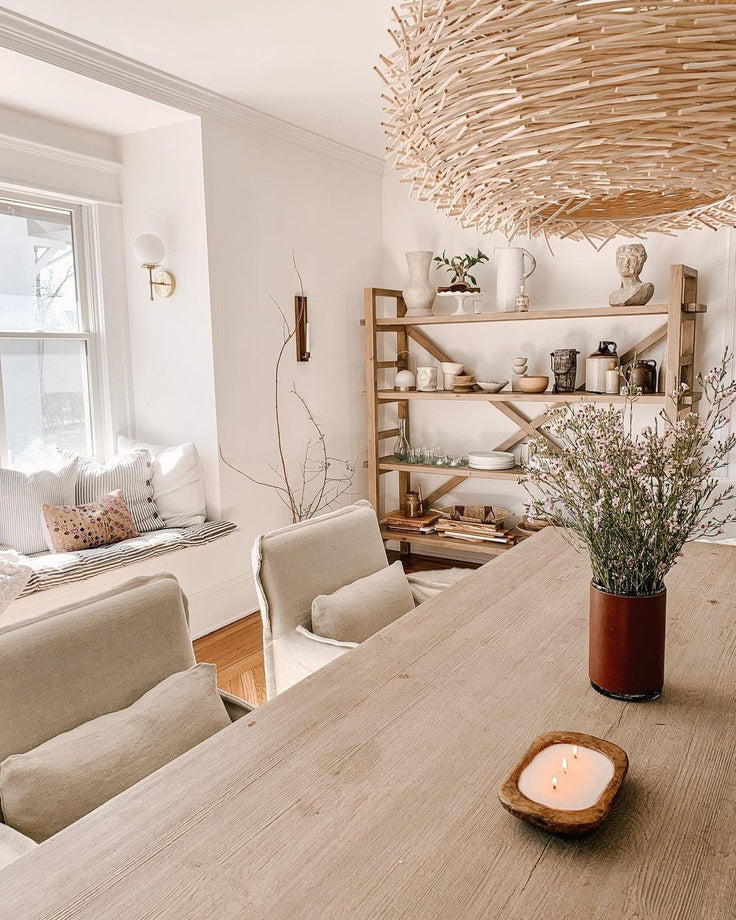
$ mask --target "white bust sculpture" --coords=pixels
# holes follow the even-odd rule
[[[645,305],[652,298],[654,291],[654,284],[641,282],[640,275],[647,257],[646,250],[642,244],[625,244],[618,247],[616,253],[616,265],[621,278],[620,287],[611,293],[608,303],[612,306]]]

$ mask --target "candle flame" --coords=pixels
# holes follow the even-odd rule
[[[563,757],[562,762],[562,769],[565,774],[567,771],[567,759]]]
[[[552,781],[552,785],[553,789],[557,790],[558,781],[556,776],[553,776]]]
[[[574,745],[572,749],[573,757],[577,759],[578,753],[578,747]]]

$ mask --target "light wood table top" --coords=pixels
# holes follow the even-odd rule
[[[549,530],[523,543],[329,666],[118,797],[7,869],[0,878],[0,917],[81,920],[205,920],[324,918],[491,918],[495,920],[732,920],[736,915],[736,548],[706,544],[691,545],[670,576],[665,695],[657,702],[634,704],[607,699],[590,688],[587,676],[588,564]],[[550,836],[505,813],[497,799],[497,789],[535,735],[557,728],[592,733],[622,746],[630,756],[630,772],[607,822],[588,839],[568,840]]]

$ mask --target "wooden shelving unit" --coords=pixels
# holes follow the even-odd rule
[[[527,437],[541,435],[555,442],[545,429],[548,410],[530,418],[517,406],[524,403],[554,405],[586,401],[620,403],[626,400],[623,396],[586,393],[580,390],[567,394],[528,394],[506,391],[500,393],[398,392],[380,386],[379,376],[383,373],[392,376],[406,365],[406,358],[401,356],[395,360],[378,360],[378,334],[396,334],[396,354],[407,351],[413,341],[440,362],[454,360],[420,327],[442,325],[470,325],[478,323],[548,321],[586,318],[606,320],[625,316],[660,315],[667,318],[664,323],[621,355],[622,365],[644,355],[648,349],[666,340],[665,392],[638,397],[641,404],[661,404],[671,419],[676,419],[697,404],[701,394],[694,391],[696,325],[698,316],[708,309],[697,300],[698,272],[679,263],[670,267],[669,303],[634,307],[592,307],[549,309],[518,313],[493,313],[407,317],[401,291],[381,288],[365,288],[365,341],[368,448],[369,498],[381,518],[379,478],[389,472],[398,472],[398,506],[411,486],[412,473],[447,477],[425,500],[430,506],[469,478],[515,481],[522,472],[519,468],[500,471],[473,470],[467,467],[441,467],[397,462],[392,456],[381,456],[381,444],[398,436],[398,428],[381,428],[379,417],[383,406],[396,403],[398,418],[405,420],[409,438],[409,406],[414,400],[465,401],[490,404],[517,425],[517,431],[496,446],[495,450],[509,450]],[[436,534],[400,535],[382,528],[383,539],[401,543],[402,552],[407,552],[412,544],[457,551],[474,552],[489,556],[505,552],[509,547],[504,545],[478,544]],[[380,297],[395,300],[396,316],[378,317],[375,308]],[[670,394],[683,382],[688,384],[689,393],[675,401]]]

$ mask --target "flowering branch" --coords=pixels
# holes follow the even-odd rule
[[[727,351],[718,367],[698,379],[707,409],[701,418],[694,411],[673,422],[662,411],[653,424],[634,434],[632,422],[633,405],[641,391],[624,388],[625,408],[563,405],[550,413],[549,431],[559,441],[560,453],[555,453],[543,438],[535,438],[530,444],[530,459],[523,482],[532,499],[525,506],[526,513],[561,527],[579,549],[588,549],[595,585],[607,592],[627,596],[653,595],[664,589],[664,577],[677,560],[686,541],[721,533],[725,524],[736,519],[736,512],[728,512],[723,506],[735,493],[732,485],[724,487],[715,474],[726,465],[729,453],[736,445],[736,434],[726,434],[730,408],[736,401],[736,384],[728,372],[732,357]],[[684,383],[672,397],[678,404],[688,388]]]

